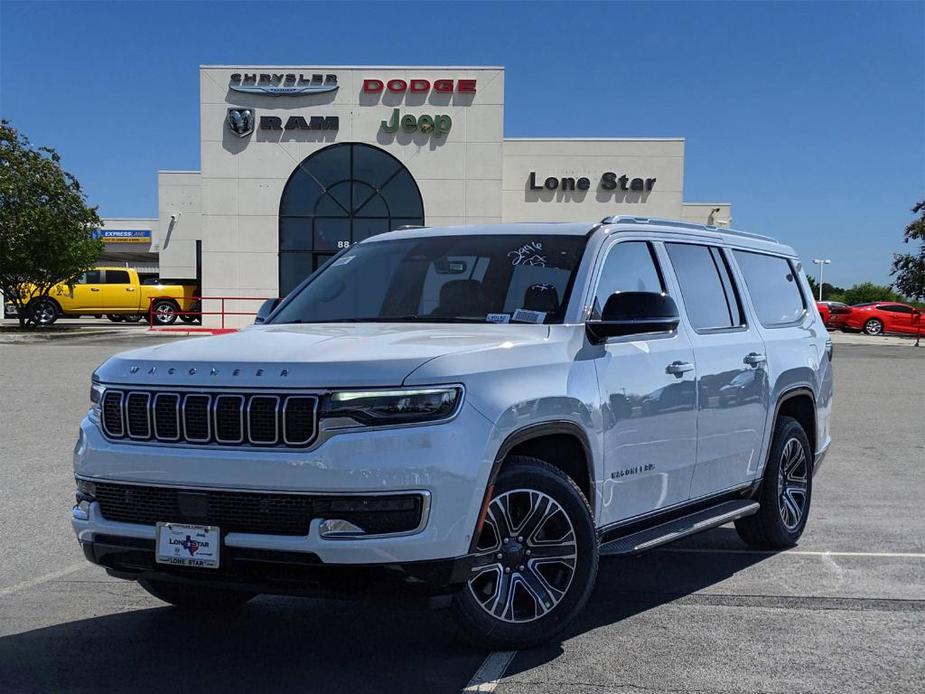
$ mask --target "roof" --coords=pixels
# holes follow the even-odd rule
[[[421,227],[405,229],[379,234],[363,242],[372,242],[429,236],[498,235],[513,234],[572,235],[576,236],[587,235],[597,224],[590,222],[523,222],[515,223],[447,226],[443,227]]]
[[[796,257],[794,249],[769,236],[726,227],[719,227],[676,220],[621,215],[604,218],[600,223],[610,226],[615,231],[651,232],[669,235],[680,235],[716,241],[730,245],[785,254]]]
[[[433,236],[495,235],[512,234],[572,235],[577,236],[586,235],[599,226],[603,226],[605,233],[638,232],[657,234],[663,237],[685,238],[711,241],[726,245],[781,254],[796,257],[795,250],[771,237],[733,229],[697,224],[675,220],[625,216],[606,217],[601,223],[585,222],[528,222],[436,227],[419,227],[398,230],[377,235],[368,239],[363,243]]]

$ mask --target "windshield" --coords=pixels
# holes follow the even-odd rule
[[[467,235],[463,236],[434,236],[359,244],[333,260],[282,305],[269,323],[363,322],[391,322],[414,321],[433,323],[462,322],[496,322],[556,323],[562,322],[574,276],[586,243],[586,236],[552,235]]]

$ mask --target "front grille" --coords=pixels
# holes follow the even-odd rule
[[[258,446],[305,447],[315,439],[317,427],[316,413],[318,401],[316,396],[301,395],[246,393],[193,393],[107,390],[102,398],[102,421],[104,433],[111,439],[127,438],[170,443],[240,445],[245,443]]]
[[[96,483],[94,494],[104,518],[111,521],[152,525],[158,522],[184,522],[219,526],[222,531],[284,535],[308,535],[311,519],[337,518],[350,521],[370,534],[409,532],[419,527],[423,510],[423,497],[419,494],[335,496],[204,490],[200,491],[110,483]]]

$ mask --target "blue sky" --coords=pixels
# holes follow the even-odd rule
[[[925,194],[925,3],[866,3],[487,3],[463,2],[389,3],[151,2],[97,3],[0,1],[0,113],[38,143],[54,146],[105,216],[156,216],[156,170],[199,168],[198,64],[498,64],[506,66],[505,135],[510,136],[686,137],[686,201],[732,201],[734,226],[775,236],[797,247],[805,261],[821,256],[833,259],[825,278],[843,285],[865,280],[888,282],[890,252],[902,249],[901,236],[913,203]]]

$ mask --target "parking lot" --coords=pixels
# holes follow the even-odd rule
[[[70,457],[78,422],[87,408],[89,374],[110,354],[166,337],[106,336],[0,345],[0,648],[0,692],[146,691],[454,692],[465,689],[502,692],[921,692],[925,687],[925,385],[925,348],[836,338],[836,397],[833,447],[817,479],[808,529],[797,549],[778,554],[747,551],[730,525],[638,558],[602,560],[596,592],[580,621],[561,643],[518,653],[489,653],[458,642],[448,612],[399,605],[332,602],[264,596],[230,615],[190,615],[165,606],[131,583],[118,581],[85,562],[69,526],[73,484]]]

